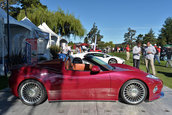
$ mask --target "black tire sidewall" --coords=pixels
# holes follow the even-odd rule
[[[113,64],[118,63],[116,59],[115,58],[111,58],[110,60],[109,58],[108,64]],[[111,60],[115,60],[115,63],[110,63]]]
[[[23,103],[27,105],[32,106],[38,105],[44,102],[47,98],[47,93],[44,86],[39,82],[39,81],[30,79],[31,80],[26,80],[21,83],[18,89],[19,98],[20,98]],[[30,104],[24,101],[21,96],[21,89],[24,84],[28,82],[33,82],[37,84],[38,84],[41,89],[42,93],[42,95],[41,99],[37,102],[33,104]]]

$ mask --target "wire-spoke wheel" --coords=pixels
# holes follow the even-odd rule
[[[121,96],[124,102],[128,103],[129,104],[138,104],[145,100],[145,99],[147,95],[147,88],[144,83],[138,80],[131,80],[127,82],[122,86],[121,92]]]
[[[117,60],[113,58],[109,60],[108,64],[112,64],[117,63]]]
[[[29,105],[37,105],[41,103],[46,100],[46,91],[42,84],[39,82],[35,80],[28,80],[24,81],[20,86],[19,89],[19,96],[23,103]]]

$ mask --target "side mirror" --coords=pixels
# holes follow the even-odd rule
[[[106,58],[106,55],[103,55],[103,58]]]
[[[94,74],[99,73],[100,72],[100,68],[99,67],[94,65],[91,70],[91,73]]]

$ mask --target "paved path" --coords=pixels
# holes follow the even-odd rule
[[[165,95],[163,98],[156,100],[152,102],[144,102],[140,104],[135,106],[131,105],[129,105],[116,101],[118,102],[62,102],[48,103],[48,101],[38,106],[27,106],[21,103],[21,101],[15,97],[10,93],[9,89],[3,90],[0,91],[0,115],[172,115],[172,89],[165,87],[163,89]]]

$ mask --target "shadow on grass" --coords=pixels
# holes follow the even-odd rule
[[[157,71],[157,73],[163,74],[168,77],[172,77],[172,72],[170,73],[171,72],[167,72]]]

